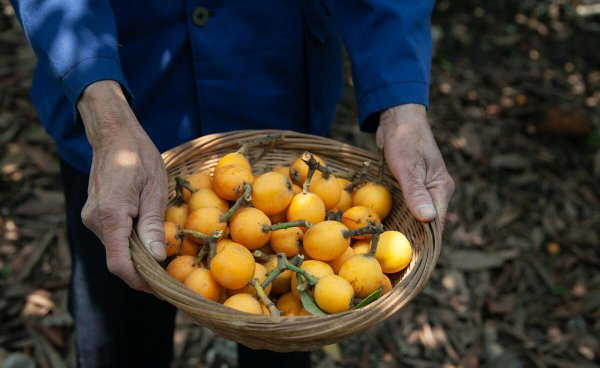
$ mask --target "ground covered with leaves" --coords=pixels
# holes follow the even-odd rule
[[[514,1],[494,2],[441,0],[437,3],[433,21],[434,52],[430,114],[433,131],[457,188],[451,203],[442,252],[437,268],[424,291],[395,317],[362,335],[312,354],[317,367],[591,367],[600,364],[600,58],[596,45],[600,35],[600,8],[592,1]],[[34,60],[7,1],[0,2],[0,365],[58,367],[73,360],[73,323],[67,311],[67,290],[70,262],[57,157],[51,141],[40,126],[27,96]],[[174,367],[236,366],[235,346],[179,316]],[[351,77],[347,76],[347,93],[340,105],[333,135],[336,139],[374,149],[373,136],[357,132]]]

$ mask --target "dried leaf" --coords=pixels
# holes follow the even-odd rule
[[[475,124],[471,123],[465,123],[461,128],[459,133],[460,138],[464,140],[462,150],[470,156],[479,161],[483,156],[484,152],[482,142],[482,135],[478,131],[479,126]]]
[[[44,191],[38,193],[38,197],[34,199],[31,199],[18,207],[15,211],[15,215],[26,216],[37,216],[49,214],[60,214],[64,213],[64,196],[62,192],[58,191]]]
[[[488,301],[488,309],[491,313],[498,314],[511,314],[514,310],[516,305],[517,299],[517,293],[510,293],[501,296],[500,298]]]
[[[526,157],[520,154],[516,153],[510,153],[506,154],[497,154],[492,157],[489,164],[492,167],[498,169],[507,169],[518,170],[527,168],[531,166],[530,160]]]
[[[469,251],[453,251],[447,258],[450,266],[457,269],[469,271],[475,271],[498,267],[502,266],[507,261],[515,258],[519,255],[519,251],[516,249],[512,249],[508,250],[495,252]]]
[[[26,152],[28,156],[35,165],[37,169],[44,173],[49,174],[58,174],[60,170],[57,160],[43,149],[37,146],[26,147]]]
[[[538,131],[543,134],[560,138],[575,138],[584,136],[590,131],[590,123],[588,118],[580,109],[576,108],[563,109],[561,108],[551,108],[547,113],[546,118],[538,128]]]

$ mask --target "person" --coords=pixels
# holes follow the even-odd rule
[[[361,130],[376,131],[377,143],[383,146],[390,170],[399,181],[410,211],[421,221],[431,221],[437,216],[444,223],[448,202],[454,187],[426,119],[431,53],[430,17],[434,1],[384,0],[310,0],[292,1],[266,0],[261,2],[204,0],[168,1],[10,0],[38,61],[30,94],[41,121],[54,140],[60,156],[67,210],[67,224],[74,264],[70,289],[70,309],[76,321],[78,367],[166,367],[171,359],[174,308],[143,291],[150,291],[131,263],[128,238],[135,225],[145,245],[159,262],[165,258],[162,218],[167,203],[167,178],[160,152],[202,135],[236,129],[281,128],[322,135],[328,134],[342,89],[341,43],[343,39],[352,63]],[[263,364],[281,359],[289,366],[309,364],[307,354],[268,356],[240,348],[240,366],[263,358]]]

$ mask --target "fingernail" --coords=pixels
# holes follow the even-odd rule
[[[165,259],[166,257],[166,252],[164,244],[158,241],[153,241],[149,243],[149,248],[152,254],[157,260],[161,261]]]
[[[421,205],[417,207],[417,211],[420,216],[424,218],[433,218],[436,216],[436,212],[433,206],[431,205]]]

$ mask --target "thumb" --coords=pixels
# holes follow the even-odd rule
[[[424,183],[424,179],[415,174],[405,173],[400,176],[400,182],[405,199],[410,210],[419,221],[426,222],[434,220],[436,215],[436,210],[429,192]]]
[[[164,212],[164,208],[163,201],[154,195],[145,196],[143,192],[140,198],[140,204],[139,208],[137,226],[136,228],[140,238],[144,245],[150,252],[157,261],[162,261],[166,259],[166,250],[163,218]]]

